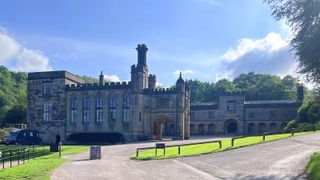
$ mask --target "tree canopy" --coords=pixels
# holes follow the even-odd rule
[[[285,19],[294,32],[291,42],[292,49],[294,53],[295,57],[299,64],[298,68],[300,73],[306,75],[307,79],[312,81],[319,85],[320,81],[320,19],[320,0],[265,0],[263,1],[270,5],[272,12],[272,16],[277,20]]]
[[[296,79],[289,75],[288,75],[281,79],[279,76],[263,74],[257,74],[253,72],[246,73],[241,74],[232,81],[225,79],[220,80],[215,83],[204,82],[197,80],[187,80],[186,82],[189,87],[191,95],[191,102],[206,102],[217,101],[220,94],[227,93],[241,93],[245,95],[247,100],[271,100],[292,99],[296,99],[296,89],[298,84]]]
[[[4,126],[5,123],[9,123],[10,122],[5,122],[5,116],[8,121],[9,117],[11,117],[7,115],[8,111],[12,111],[11,115],[15,115],[13,109],[19,109],[21,113],[18,113],[21,115],[21,119],[19,118],[20,119],[15,118],[17,122],[18,123],[22,123],[26,118],[26,102],[27,80],[27,74],[22,72],[15,72],[9,71],[6,67],[2,66],[0,66],[0,126]]]

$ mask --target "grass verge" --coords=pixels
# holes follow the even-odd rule
[[[13,180],[27,179],[38,180],[45,180],[49,179],[49,175],[50,171],[56,168],[66,161],[66,159],[60,158],[59,157],[58,153],[51,153],[51,154],[36,158],[31,160],[23,165],[15,166],[11,168],[0,170],[0,179]],[[62,146],[62,155],[67,155],[79,153],[89,149],[89,147],[87,146]]]
[[[193,145],[181,146],[181,151],[179,156],[178,153],[178,147],[170,147],[166,148],[166,153],[167,154],[163,155],[163,150],[161,149],[158,150],[158,155],[155,155],[155,149],[150,149],[142,151],[139,152],[139,156],[137,157],[136,158],[136,154],[132,155],[130,158],[134,160],[154,160],[174,158],[180,157],[193,156],[218,152],[225,151],[230,149],[234,149],[242,147],[249,146],[262,143],[267,142],[273,141],[285,138],[292,137],[290,132],[287,134],[280,134],[270,135],[266,136],[266,137],[265,141],[262,141],[262,136],[252,136],[244,138],[238,139],[236,139],[233,148],[231,145],[231,139],[223,139],[222,142],[222,148],[219,148],[219,147],[218,143],[210,143]],[[303,132],[299,133],[295,133],[295,135],[293,136],[309,133],[307,132]]]
[[[308,161],[307,170],[307,174],[310,180],[319,180],[320,178],[320,152],[316,153],[312,156],[311,157],[309,163]]]

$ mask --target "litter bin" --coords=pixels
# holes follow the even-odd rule
[[[50,147],[50,152],[58,152],[59,150],[58,146],[60,145],[56,144],[51,144]]]
[[[101,146],[91,146],[90,149],[90,158],[91,160],[96,159],[101,159]]]

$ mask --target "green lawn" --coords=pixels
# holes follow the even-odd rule
[[[311,157],[311,158],[307,166],[307,174],[310,180],[319,180],[320,178],[320,152],[316,153]]]
[[[180,153],[180,155],[178,155],[178,147],[170,147],[166,148],[166,153],[167,154],[163,155],[163,150],[161,149],[158,150],[158,155],[155,155],[155,149],[151,149],[142,151],[139,152],[139,156],[137,158],[135,153],[133,156],[132,154],[131,159],[140,160],[153,160],[173,158],[184,156],[194,156],[198,155],[211,153],[223,151],[242,147],[261,143],[266,142],[274,141],[280,139],[291,137],[291,133],[287,133],[289,134],[282,134],[270,135],[266,136],[266,137],[265,141],[262,141],[262,136],[252,136],[235,140],[234,145],[235,146],[231,147],[231,139],[223,139],[222,142],[222,147],[220,150],[218,143],[213,143],[201,144],[195,145],[181,146]],[[304,132],[300,133],[295,133],[295,135],[299,135],[309,133],[307,132]]]
[[[23,165],[16,166],[2,170],[0,170],[0,179],[12,180],[27,179],[37,179],[35,180],[49,179],[49,172],[56,168],[64,162],[66,161],[65,159],[61,158],[58,157],[58,153],[52,153],[47,155],[36,158],[27,162]],[[62,155],[76,154],[89,149],[89,146],[62,146]]]

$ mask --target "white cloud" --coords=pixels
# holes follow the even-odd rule
[[[13,38],[9,36],[4,28],[0,27],[0,64],[2,65],[9,66],[10,69],[18,71],[24,71],[28,72],[33,71],[43,71],[50,70],[52,69],[49,64],[49,59],[41,52],[36,50],[30,49],[24,46],[18,42]]]
[[[160,83],[161,82],[156,82],[156,87],[160,88],[164,87],[164,84]]]
[[[285,40],[277,33],[269,33],[267,36],[261,39],[254,40],[252,39],[241,39],[236,47],[230,49],[220,57],[222,61],[222,68],[217,72],[216,76],[216,80],[223,78],[231,79],[242,73],[246,73],[251,71],[255,71],[257,73],[275,74],[281,76],[288,75],[286,74],[296,75],[295,71],[297,64],[294,60],[292,55],[289,49],[289,43]]]
[[[238,59],[248,53],[255,50],[268,52],[269,53],[279,50],[279,49],[288,45],[288,42],[284,41],[279,34],[275,33],[269,33],[265,38],[256,40],[249,39],[245,38],[240,40],[236,48],[230,48],[227,52],[223,54],[221,58],[227,61],[233,61]]]
[[[111,82],[121,82],[120,78],[116,75],[108,75],[104,74],[104,79],[105,79]]]

